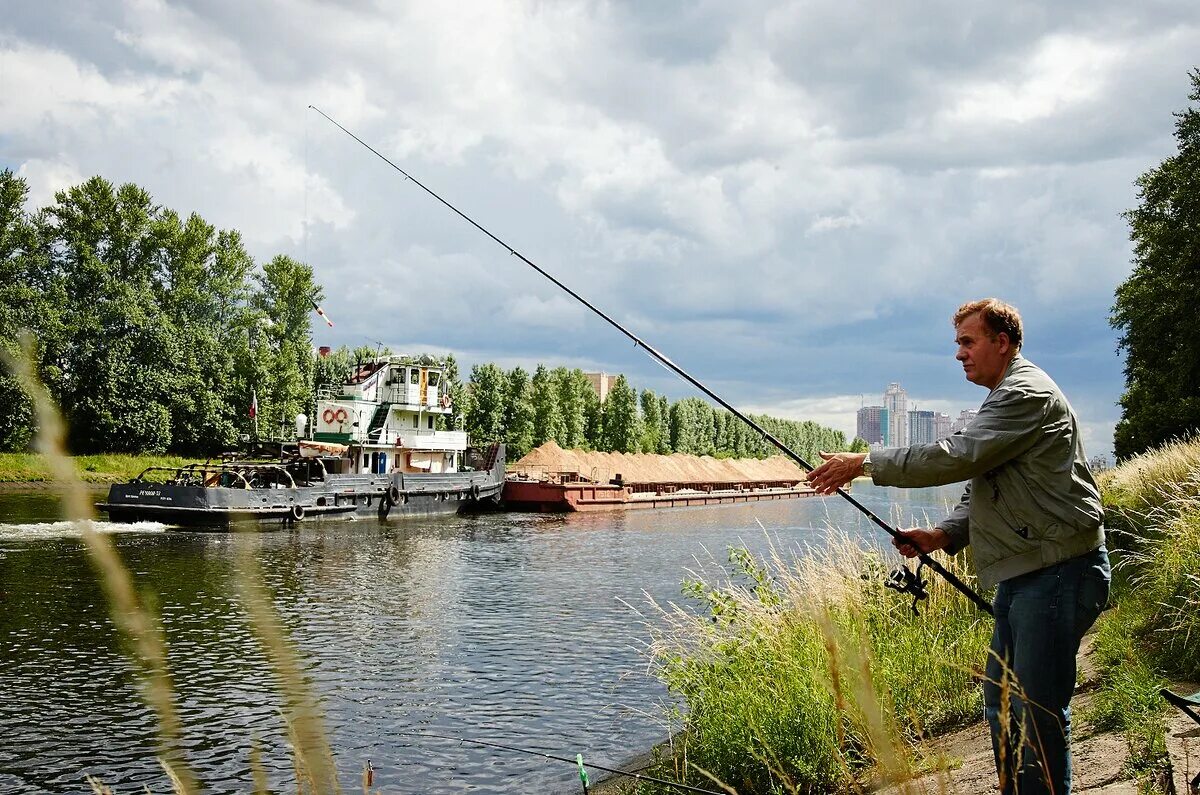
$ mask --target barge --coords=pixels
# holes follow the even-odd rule
[[[505,480],[501,503],[507,510],[537,512],[568,512],[703,506],[816,496],[816,492],[804,481],[804,471],[782,456],[769,459],[716,459],[701,456],[604,453],[564,450],[550,441],[513,465]]]
[[[400,516],[440,514],[494,508],[500,499],[505,473],[504,445],[469,448],[466,432],[442,428],[454,414],[442,363],[428,358],[388,357],[357,366],[345,384],[319,393],[309,437],[275,442],[271,460],[232,457],[174,468],[151,467],[127,483],[111,485],[107,499],[97,504],[115,522],[158,521],[178,525],[224,526],[241,521],[279,521],[290,524],[318,517],[365,513],[383,520]],[[297,435],[309,427],[306,416],[297,417]]]
[[[815,496],[815,490],[807,486],[786,481],[754,483],[627,483],[621,482],[597,483],[575,477],[573,473],[564,473],[567,478],[545,479],[510,478],[505,482],[502,501],[505,508],[516,511],[547,512],[571,512],[650,508],[690,507]]]

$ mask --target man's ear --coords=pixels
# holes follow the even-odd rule
[[[997,340],[1003,340],[1002,347],[1002,353],[1007,354],[1013,349],[1011,339],[1007,333],[1002,331],[997,334]]]

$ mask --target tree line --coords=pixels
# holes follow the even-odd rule
[[[648,390],[637,391],[624,376],[616,376],[602,404],[587,376],[579,369],[537,367],[533,374],[518,366],[508,371],[490,363],[473,367],[467,385],[457,385],[457,377],[451,379],[455,405],[472,440],[505,442],[510,460],[516,460],[531,449],[551,440],[563,447],[634,453],[684,453],[722,457],[762,457],[776,453],[776,449],[729,411],[717,409],[698,397],[689,397],[670,402],[667,397]],[[808,461],[816,458],[817,450],[841,450],[847,448],[845,434],[810,421],[796,421],[760,415],[749,416]]]
[[[259,417],[274,422],[307,409],[314,372],[309,300],[322,298],[309,266],[281,254],[258,266],[247,252],[238,231],[217,229],[194,212],[186,217],[155,202],[147,191],[131,183],[118,186],[98,177],[58,193],[50,206],[29,211],[27,183],[9,170],[0,171],[0,347],[15,354],[21,330],[30,331],[35,342],[31,362],[68,421],[70,449],[75,452],[161,452],[206,453],[235,447],[239,436],[254,431],[248,408],[256,396]],[[20,450],[28,447],[35,426],[29,401],[10,377],[0,374],[0,449]]]
[[[56,194],[50,206],[28,210],[28,186],[20,176],[0,170],[0,348],[15,355],[22,330],[32,332],[32,363],[68,422],[70,450],[77,453],[114,452],[208,454],[237,448],[240,439],[258,434],[249,409],[254,402],[263,437],[290,428],[296,414],[311,414],[318,390],[343,384],[357,363],[390,353],[386,349],[341,347],[322,357],[312,351],[311,304],[323,297],[310,266],[280,254],[259,265],[247,252],[237,230],[219,230],[194,212],[186,217],[156,203],[147,191],[133,184],[116,186],[98,176]],[[520,367],[505,371],[494,363],[476,365],[463,384],[453,355],[445,358],[447,382],[456,420],[474,442],[504,441],[511,461],[550,439],[567,448],[745,457],[766,456],[774,450],[734,416],[695,397],[671,401],[649,390],[637,391],[623,375],[616,378],[603,404],[583,371],[538,366],[532,374]],[[0,450],[27,450],[35,429],[31,404],[14,380],[0,371]],[[811,423],[755,415],[754,419],[803,456],[847,446],[843,433]]]

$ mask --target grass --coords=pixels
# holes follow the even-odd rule
[[[666,766],[671,774],[688,783],[711,786],[710,775],[741,793],[808,792],[854,789],[867,780],[903,781],[930,761],[923,757],[921,738],[976,718],[981,713],[981,693],[972,668],[985,660],[991,621],[938,578],[929,581],[930,598],[922,603],[922,616],[913,616],[907,599],[883,588],[884,563],[878,552],[860,548],[843,536],[786,562],[777,554],[758,560],[742,549],[731,550],[732,584],[710,585],[725,578],[719,572],[702,572],[684,586],[693,605],[660,608],[666,629],[656,630],[652,651],[659,675],[687,706],[674,717],[682,729]]]
[[[1157,692],[1169,678],[1200,680],[1200,440],[1181,440],[1138,456],[1105,473],[1100,478],[1115,565],[1114,597],[1117,607],[1100,617],[1094,646],[1101,683],[1092,707],[1083,717],[1098,728],[1124,731],[1129,752],[1126,771],[1138,778],[1142,792],[1168,792],[1168,764],[1165,741],[1167,707]]]
[[[697,786],[734,788],[741,793],[806,793],[861,790],[880,782],[903,781],[915,771],[939,762],[926,758],[921,738],[979,718],[981,696],[973,669],[985,660],[991,622],[936,577],[920,618],[913,618],[905,600],[882,588],[883,558],[842,538],[786,562],[776,553],[760,560],[739,549],[731,550],[729,570],[702,570],[685,584],[686,605],[660,607],[663,629],[655,630],[651,651],[657,673],[683,705],[671,716],[677,732],[657,771]],[[1101,616],[1093,644],[1100,685],[1083,719],[1097,730],[1123,732],[1129,752],[1124,771],[1147,793],[1166,792],[1170,774],[1165,742],[1166,706],[1157,691],[1171,678],[1200,679],[1200,441],[1186,440],[1152,451],[1103,474],[1101,485],[1110,528],[1109,545],[1115,559],[1114,608]],[[638,792],[659,792],[643,783]]]
[[[198,459],[175,456],[117,454],[99,454],[69,457],[78,478],[86,483],[108,483],[125,481],[137,475],[150,466],[177,467]],[[44,455],[32,453],[0,453],[0,483],[30,483],[50,482],[55,479]]]

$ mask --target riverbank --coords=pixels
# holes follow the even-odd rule
[[[84,483],[104,484],[129,480],[151,466],[177,467],[198,459],[175,456],[103,454],[71,457]],[[52,476],[41,455],[27,453],[0,453],[0,491],[26,490],[33,491],[53,488]]]
[[[875,553],[834,546],[800,561],[756,560],[733,552],[731,572],[700,574],[687,590],[699,603],[699,611],[663,610],[668,627],[654,638],[653,653],[659,676],[687,706],[668,719],[683,730],[649,774],[718,790],[709,775],[744,792],[873,790],[897,781],[905,792],[989,792],[995,783],[987,728],[981,720],[979,672],[991,623],[960,611],[965,601],[934,579],[920,619],[914,620],[895,594],[877,587],[885,564]],[[1163,701],[1158,689],[1166,686],[1188,695],[1200,688],[1200,508],[1200,442],[1183,442],[1152,451],[1105,473],[1101,480],[1114,565],[1113,607],[1101,616],[1081,655],[1082,682],[1074,708],[1077,791],[1159,793],[1182,791],[1200,766],[1200,743],[1175,736],[1195,726]],[[658,793],[659,788],[609,781],[608,793]]]

